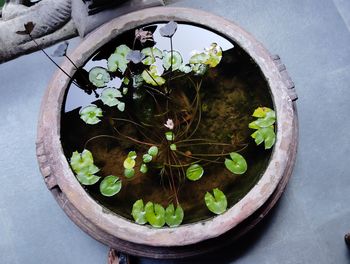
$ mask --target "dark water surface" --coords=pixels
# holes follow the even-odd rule
[[[234,175],[227,170],[223,164],[212,164],[205,166],[205,173],[199,181],[192,182],[185,180],[181,183],[178,195],[179,201],[185,212],[184,223],[189,223],[209,218],[213,216],[207,208],[204,202],[204,194],[214,188],[220,188],[226,195],[230,207],[239,201],[258,181],[266,168],[271,154],[271,150],[264,150],[262,146],[257,146],[250,136],[253,132],[247,125],[254,119],[251,115],[256,107],[262,106],[273,107],[272,101],[267,84],[259,68],[254,62],[240,47],[217,34],[206,29],[192,25],[180,24],[173,38],[174,49],[181,53],[185,62],[189,60],[192,50],[201,51],[215,41],[224,50],[222,60],[218,66],[210,69],[203,79],[200,94],[202,102],[202,119],[194,138],[208,138],[218,142],[232,144],[236,150],[246,146],[240,153],[247,159],[248,169],[244,175]],[[162,180],[157,170],[151,170],[146,174],[137,173],[134,179],[130,180],[125,179],[123,175],[123,162],[129,150],[136,150],[139,155],[145,151],[143,146],[128,142],[105,138],[100,138],[86,143],[90,138],[100,135],[106,135],[117,136],[113,126],[118,126],[127,134],[141,140],[146,140],[133,126],[116,124],[111,118],[120,117],[126,114],[104,105],[100,100],[96,100],[94,93],[88,94],[72,83],[66,93],[63,107],[61,123],[62,127],[61,132],[62,145],[67,159],[71,157],[73,151],[82,151],[85,147],[93,153],[95,163],[101,170],[98,175],[104,177],[112,174],[121,178],[123,183],[122,190],[116,196],[108,198],[101,195],[98,188],[98,184],[84,188],[97,202],[112,211],[128,219],[132,219],[130,214],[133,203],[141,197],[145,202],[150,201],[159,203],[164,206],[173,201],[166,179]],[[132,47],[134,31],[125,33],[103,47],[87,62],[83,68],[88,71],[95,66],[107,67],[107,59],[121,43]],[[135,100],[130,112],[141,120],[150,121],[155,116],[153,101],[141,93]],[[105,112],[101,123],[92,126],[86,124],[80,119],[79,112],[80,108],[93,102]],[[175,84],[178,91],[179,102],[194,99],[188,87],[188,81],[179,79]],[[192,147],[184,145],[181,151],[193,151],[207,153],[217,153],[220,149],[214,146],[202,146]],[[161,50],[170,50],[169,39],[161,37],[157,29],[154,34],[157,47]],[[148,128],[150,137],[154,132],[162,131],[161,122]],[[107,86],[120,87],[121,80],[117,76],[110,81]],[[97,89],[98,94],[104,89]]]

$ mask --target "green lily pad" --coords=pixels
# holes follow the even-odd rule
[[[263,128],[268,127],[274,124],[276,119],[275,113],[274,111],[270,111],[266,113],[265,117],[259,118],[255,121],[255,124],[259,127]]]
[[[163,56],[162,51],[155,47],[147,47],[149,48],[145,48],[142,50],[140,51],[147,57],[141,62],[145,65],[151,65],[155,63],[156,62],[156,58],[160,58],[160,60]]]
[[[165,210],[161,205],[157,204],[153,204],[152,202],[148,202],[145,207],[146,217],[147,220],[149,224],[150,224],[154,227],[159,228],[165,225]]]
[[[88,150],[84,149],[82,153],[81,154],[76,151],[75,152],[74,151],[70,160],[70,164],[74,172],[78,174],[78,173],[86,175],[91,175],[97,173],[99,170],[99,168],[93,164],[93,158],[92,153]]]
[[[210,58],[210,57],[207,53],[201,52],[203,53],[199,53],[195,54],[190,58],[189,63],[192,64],[206,64],[206,63]]]
[[[92,185],[98,182],[98,181],[101,177],[91,174],[82,172],[80,173],[78,173],[77,176],[76,176],[79,182],[84,185]]]
[[[149,84],[155,86],[160,86],[164,84],[165,83],[165,79],[159,75],[156,65],[151,65],[150,68],[150,70],[144,70],[141,75],[144,81]]]
[[[182,64],[183,60],[181,54],[177,51],[172,50],[174,51],[171,54],[171,51],[164,51],[163,54],[163,67],[167,70],[171,68],[171,65],[173,71],[177,70]]]
[[[127,169],[129,168],[125,168],[124,171],[124,176],[127,178],[131,178],[135,176],[135,170],[133,168]]]
[[[193,69],[189,66],[190,65],[182,64],[179,68],[180,71],[184,73],[190,73],[192,70]]]
[[[131,50],[130,48],[123,44],[119,46],[118,46],[113,54],[108,58],[107,62],[107,66],[109,71],[114,72],[118,70],[119,69],[123,74],[127,68],[128,61],[126,58],[126,57]]]
[[[105,68],[101,67],[93,67],[89,72],[89,81],[94,85],[97,87],[105,87],[106,85],[110,80],[110,75]]]
[[[144,154],[143,157],[143,161],[144,163],[148,163],[152,161],[152,156],[149,154]]]
[[[148,168],[146,164],[142,164],[140,168],[140,172],[145,174],[146,173],[148,172]]]
[[[260,127],[256,124],[256,120],[254,121],[253,121],[250,123],[249,123],[248,127],[252,129],[259,129]]]
[[[175,138],[174,133],[171,131],[169,131],[165,133],[165,136],[168,141],[173,141]]]
[[[135,151],[131,151],[128,153],[128,157],[129,157],[134,160],[137,158],[137,155]]]
[[[265,142],[265,149],[271,149],[274,144],[276,140],[276,136],[273,128],[272,127],[269,127],[265,128],[261,128],[256,131],[251,135],[255,140],[256,144],[259,145],[263,142]]]
[[[273,110],[267,107],[259,107],[257,108],[256,108],[252,115],[253,117],[262,118],[266,116],[266,113],[270,112],[274,111]]]
[[[243,156],[237,153],[233,152],[230,154],[231,159],[225,159],[225,164],[226,168],[234,174],[241,174],[245,173],[247,169],[247,165],[246,161]]]
[[[198,180],[203,176],[204,172],[204,171],[203,167],[198,164],[194,164],[187,168],[186,172],[186,176],[189,180],[193,181],[197,181]]]
[[[152,156],[152,157],[156,157],[158,155],[158,151],[159,151],[157,146],[151,146],[148,151],[148,154]]]
[[[195,74],[196,75],[202,76],[203,75],[207,72],[208,68],[208,66],[204,64],[191,64],[191,68],[192,70]]]
[[[204,63],[210,66],[208,67],[216,67],[220,62],[222,58],[222,51],[221,47],[216,44],[217,43],[212,43],[209,49],[208,50],[209,59]]]
[[[177,149],[177,148],[176,144],[172,144],[169,146],[172,151],[178,150]]]
[[[85,107],[84,107],[79,111],[80,117],[85,123],[92,125],[99,123],[101,120],[98,118],[103,116],[102,111],[102,110],[95,105],[92,104]]]
[[[214,213],[215,214],[221,214],[225,212],[227,208],[227,200],[225,195],[222,191],[217,188],[216,188],[212,190],[214,195],[210,194],[212,193],[207,192],[204,197],[206,205],[210,211]]]
[[[135,164],[136,164],[135,160],[131,157],[128,156],[124,161],[123,165],[125,169],[130,169],[134,168]]]
[[[176,211],[173,204],[170,204],[166,209],[165,214],[165,218],[166,224],[170,227],[175,227],[179,226],[182,222],[184,217],[184,212],[180,205],[177,206]]]
[[[131,215],[132,215],[136,223],[140,224],[142,225],[147,223],[146,214],[143,201],[144,200],[140,199],[133,204],[132,211]]]
[[[121,92],[117,89],[116,88],[108,87],[109,88],[105,88],[102,92],[100,98],[104,104],[109,106],[112,107],[121,103],[117,98],[121,98],[122,96]]]
[[[108,197],[113,196],[118,193],[121,189],[122,185],[122,183],[118,177],[111,175],[106,177],[101,181],[101,182],[99,187],[101,194]]]

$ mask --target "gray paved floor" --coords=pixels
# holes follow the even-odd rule
[[[300,143],[297,163],[293,176],[279,205],[261,227],[256,231],[239,247],[232,247],[208,259],[194,260],[190,263],[288,264],[304,263],[311,264],[350,263],[350,254],[343,242],[343,234],[350,230],[350,171],[349,167],[350,103],[350,0],[344,0],[221,0],[185,0],[181,1],[167,1],[178,6],[186,6],[210,11],[235,21],[252,33],[273,53],[279,54],[286,65],[296,85],[299,96],[298,107],[300,119]],[[106,263],[107,247],[95,241],[77,228],[64,214],[45,187],[38,170],[35,155],[35,145],[36,125],[40,102],[47,83],[55,69],[40,52],[0,65],[0,112],[2,118],[0,124],[0,166],[2,173],[0,184],[0,264],[47,264]],[[180,263],[165,261],[155,261],[143,259],[140,263]]]

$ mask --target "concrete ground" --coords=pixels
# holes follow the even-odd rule
[[[297,162],[292,178],[279,204],[265,222],[239,245],[233,246],[203,259],[192,260],[188,263],[287,264],[305,263],[310,264],[341,264],[350,263],[350,253],[343,241],[344,234],[350,231],[350,171],[349,166],[350,136],[350,0],[213,0],[184,0],[180,1],[168,1],[171,5],[191,7],[206,10],[233,20],[252,33],[273,53],[280,55],[296,85],[299,96],[298,105],[300,128],[300,141]],[[2,173],[0,184],[0,264],[78,264],[89,264],[106,263],[107,247],[91,238],[73,224],[59,207],[47,189],[39,173],[35,155],[36,127],[40,102],[47,84],[55,69],[41,53],[39,52],[0,65],[0,112],[2,118],[0,124],[0,166]],[[158,261],[143,259],[139,263],[178,264],[182,261]],[[80,41],[74,38],[72,45]]]

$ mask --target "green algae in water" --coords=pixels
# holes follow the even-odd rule
[[[182,61],[187,62],[197,54],[207,47],[211,47],[213,53],[216,47],[213,43],[222,48],[222,59],[217,65],[217,60],[210,62],[217,67],[197,68],[198,72],[204,70],[206,74],[194,78],[201,78],[200,95],[201,121],[194,136],[198,139],[209,139],[216,142],[233,145],[245,159],[248,165],[247,171],[241,175],[233,174],[225,168],[224,161],[229,155],[222,157],[221,163],[213,163],[204,166],[204,172],[198,181],[183,180],[179,182],[180,190],[177,198],[184,212],[183,223],[190,223],[214,217],[206,206],[204,199],[206,194],[216,188],[226,194],[228,209],[242,199],[257,182],[265,170],[272,152],[256,145],[250,136],[253,131],[247,127],[255,119],[251,116],[256,108],[263,106],[273,109],[273,105],[267,83],[258,67],[246,52],[234,43],[211,31],[194,25],[180,24],[172,39],[174,49],[182,55]],[[92,152],[95,165],[100,168],[99,176],[116,175],[122,182],[122,187],[118,194],[111,197],[104,196],[100,193],[99,184],[83,187],[100,204],[119,215],[132,220],[131,211],[134,203],[141,198],[146,203],[150,201],[162,205],[165,209],[172,203],[176,204],[176,200],[169,188],[169,178],[160,175],[159,169],[147,165],[147,171],[139,168],[144,165],[143,154],[151,155],[154,162],[162,158],[164,151],[157,147],[157,157],[148,152],[151,146],[146,147],[136,142],[115,139],[116,135],[115,126],[120,133],[141,141],[148,141],[150,137],[161,143],[160,134],[165,139],[165,133],[174,131],[165,126],[168,122],[165,114],[159,118],[154,100],[147,93],[135,92],[131,98],[129,92],[118,101],[125,103],[125,110],[121,111],[116,107],[110,107],[96,97],[94,93],[88,93],[71,83],[64,100],[61,123],[61,137],[63,149],[68,161],[74,151],[82,152],[85,148]],[[96,67],[108,68],[108,58],[116,52],[116,47],[124,44],[132,48],[134,39],[134,29],[119,36],[96,52],[82,68],[87,72]],[[188,107],[196,96],[193,87],[188,80],[178,75],[171,83],[175,100],[178,104],[172,107],[180,109]],[[194,153],[221,152],[227,148],[219,145],[189,144],[185,142],[176,143],[176,150],[169,148],[177,139],[170,138],[168,144],[169,151],[180,151],[190,156]],[[160,37],[159,29],[163,24],[147,25],[151,29],[157,28],[153,34],[157,49],[153,56],[146,52],[148,62],[154,63],[159,70],[162,65],[162,55],[157,51],[170,51],[169,38]],[[103,111],[102,121],[94,125],[87,125],[80,119],[79,112],[81,108],[91,104],[95,105]],[[139,88],[128,86],[128,82],[117,72],[110,72],[110,80],[105,83],[106,87],[120,87],[120,91]],[[130,151],[136,151],[134,174],[130,179],[124,176],[124,162]],[[130,123],[120,121],[126,118],[140,119],[146,128],[142,131]],[[188,65],[177,65],[181,72],[188,71]],[[142,71],[138,75],[130,76],[129,80],[140,78]],[[100,96],[104,89],[96,89],[95,93]],[[154,135],[154,131],[159,131],[158,135]],[[175,167],[173,173],[179,173]],[[156,97],[161,102],[161,95]],[[142,50],[141,46],[134,49]],[[183,118],[191,117],[184,114]],[[230,148],[226,152],[233,152]],[[136,73],[138,68],[134,65]],[[178,120],[174,120],[175,126]]]

